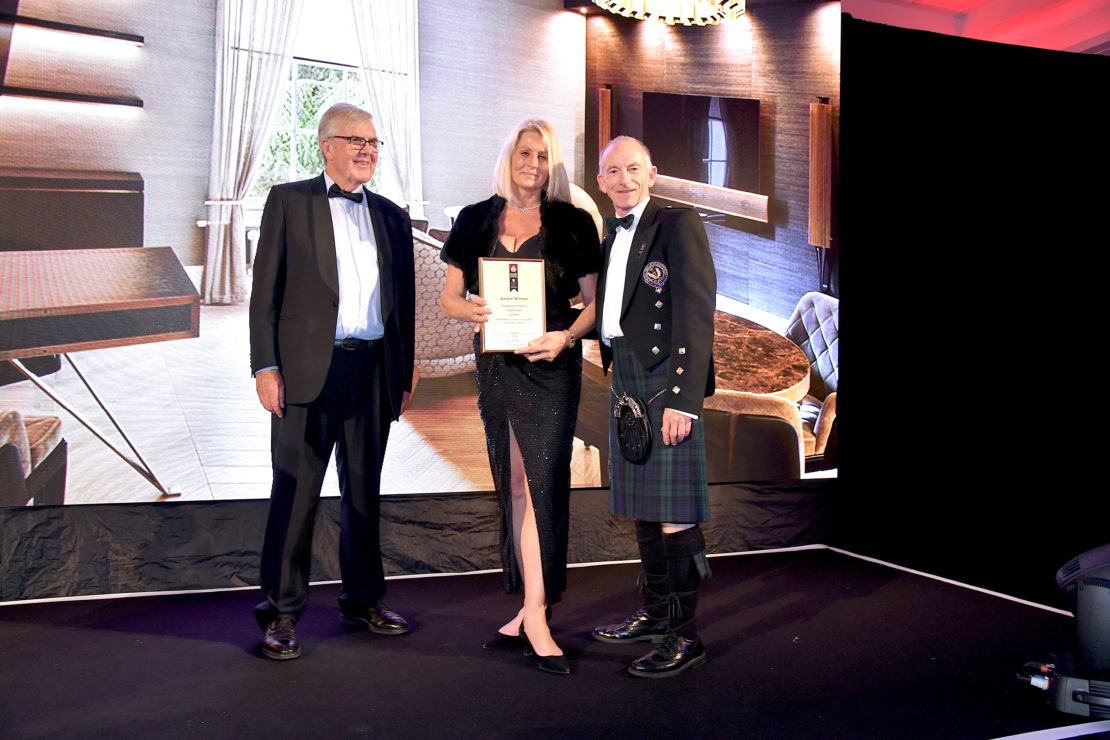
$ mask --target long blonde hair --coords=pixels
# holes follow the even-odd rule
[[[548,180],[544,187],[547,201],[559,200],[570,203],[570,181],[567,173],[559,140],[552,126],[543,119],[528,119],[514,128],[503,145],[494,168],[492,184],[494,192],[507,200],[512,201],[511,161],[521,135],[529,131],[537,133],[543,140],[548,159]]]

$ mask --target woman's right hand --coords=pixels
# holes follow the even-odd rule
[[[470,321],[475,323],[475,333],[480,330],[479,324],[488,321],[491,310],[487,306],[486,300],[479,295],[468,295],[463,273],[459,267],[449,264],[444,287],[440,295],[439,305],[441,310],[445,315],[461,321]]]
[[[488,322],[491,309],[487,307],[487,301],[479,295],[473,295],[467,300],[470,305],[471,313],[469,319],[477,324]],[[476,325],[475,332],[480,331],[480,327]]]

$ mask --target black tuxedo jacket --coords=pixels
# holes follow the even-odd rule
[[[339,286],[333,227],[324,176],[272,187],[263,214],[254,271],[250,313],[251,372],[270,366],[278,366],[283,374],[286,403],[307,404],[318,396],[326,379],[333,351],[339,299]],[[377,246],[380,276],[387,386],[393,419],[399,417],[403,392],[411,389],[414,355],[415,288],[411,223],[407,214],[389,200],[363,189],[365,205],[369,208]]]
[[[712,356],[716,287],[716,275],[704,227],[695,211],[689,208],[662,208],[656,199],[651,199],[636,227],[629,254],[620,323],[625,339],[645,370],[670,359],[664,406],[700,416],[704,397],[714,394],[715,382]],[[603,269],[599,277],[597,304],[599,337],[606,330],[601,324],[606,290],[613,289],[606,285],[613,235],[608,235],[603,244]],[[601,342],[603,367],[607,372],[612,360],[612,349]]]

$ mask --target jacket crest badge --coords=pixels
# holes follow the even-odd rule
[[[643,271],[643,281],[648,285],[656,289],[656,292],[661,292],[668,280],[668,270],[666,265],[659,261],[652,261],[646,265]]]

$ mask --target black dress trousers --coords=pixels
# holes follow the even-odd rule
[[[379,543],[379,497],[381,470],[391,419],[390,406],[386,393],[381,341],[368,348],[357,350],[335,349],[321,396],[307,405],[287,404],[284,418],[272,417],[271,446],[274,475],[269,516],[263,545],[260,581],[266,600],[255,608],[256,618],[263,627],[278,616],[299,617],[307,602],[313,528],[322,485],[331,453],[335,450],[341,497],[340,562],[344,602],[371,606],[382,598],[386,590]]]

